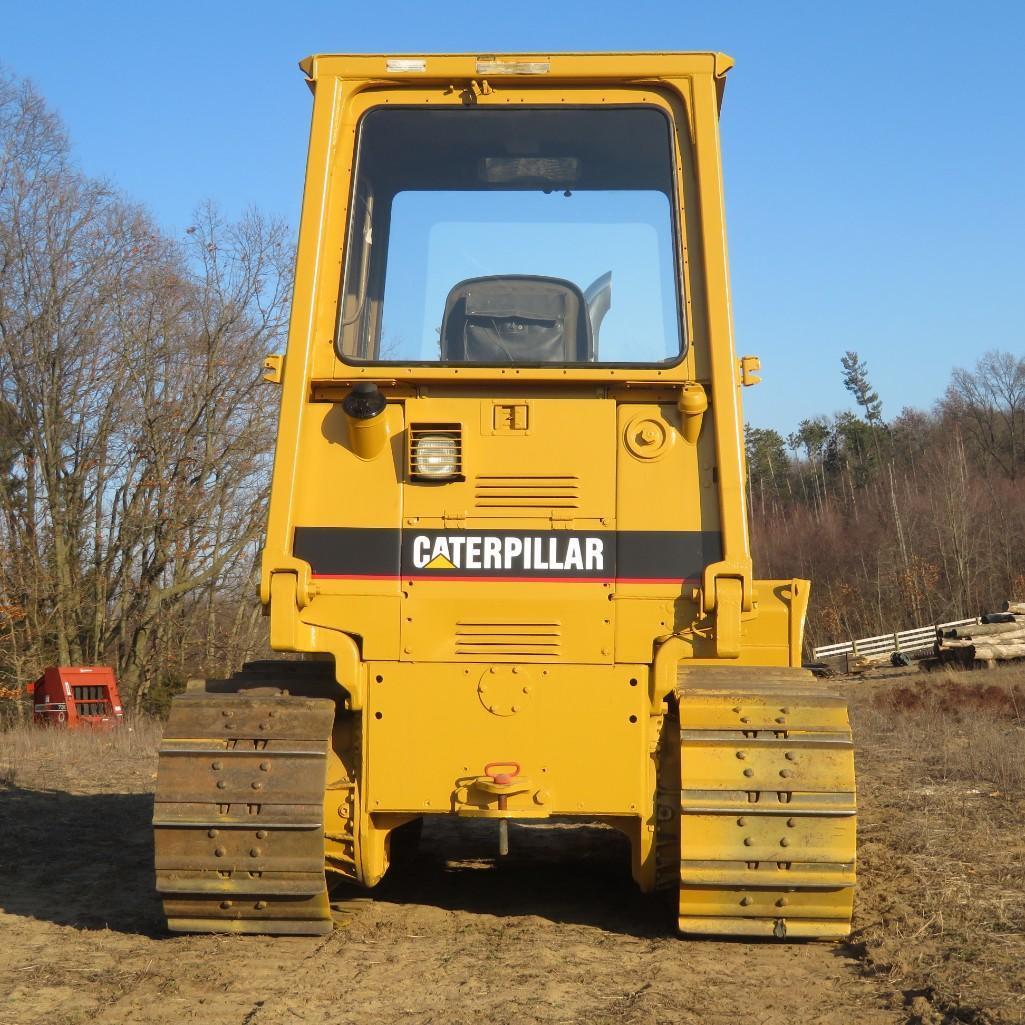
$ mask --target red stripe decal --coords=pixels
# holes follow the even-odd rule
[[[311,573],[311,579],[350,580],[397,580],[401,579],[469,582],[526,582],[565,583],[608,583],[631,584],[699,584],[698,578],[631,578],[536,576],[506,576],[458,575],[441,572],[432,574],[415,574],[398,576],[394,574],[335,574]]]

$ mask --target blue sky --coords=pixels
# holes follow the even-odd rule
[[[762,356],[765,381],[744,394],[750,421],[788,431],[802,418],[850,406],[840,380],[840,354],[853,347],[867,360],[888,417],[905,405],[927,406],[942,393],[954,365],[969,365],[989,347],[1022,353],[1025,343],[1025,80],[1020,70],[1025,5],[1012,2],[699,2],[605,4],[575,0],[468,5],[380,0],[375,3],[192,2],[120,4],[61,0],[32,4],[6,2],[0,15],[0,62],[33,79],[70,128],[78,160],[89,172],[110,178],[151,209],[169,231],[183,231],[198,200],[213,198],[231,215],[250,204],[297,221],[311,101],[295,62],[310,52],[492,52],[612,49],[719,49],[734,55],[722,121],[737,341],[740,351]]]

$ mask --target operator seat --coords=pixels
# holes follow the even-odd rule
[[[586,301],[579,287],[568,280],[530,275],[508,275],[467,279],[454,286],[447,297],[441,333],[441,357],[444,362],[494,365],[504,363],[530,364],[559,363],[557,364],[593,362],[593,343]]]

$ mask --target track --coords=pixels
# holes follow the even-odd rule
[[[841,938],[849,934],[855,879],[856,800],[852,741],[845,700],[823,689],[810,673],[801,670],[696,667],[680,670],[677,698],[679,714],[679,819],[673,820],[671,787],[665,782],[659,793],[659,815],[663,829],[659,861],[664,879],[669,844],[679,853],[679,929],[684,934],[763,936],[782,938]],[[675,775],[674,752],[663,752],[663,775]]]
[[[266,686],[268,674],[255,672],[221,682],[228,692],[193,690],[175,699],[160,748],[154,814],[157,885],[171,931],[291,934],[326,934],[332,929],[324,869],[324,798],[335,703],[331,699],[290,695],[285,689]]]

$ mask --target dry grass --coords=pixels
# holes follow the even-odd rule
[[[859,897],[855,939],[864,944],[868,960],[912,997],[921,1022],[1025,1023],[1025,800],[1025,673],[1016,668],[981,674],[955,674],[887,684],[854,685],[850,693],[858,755],[861,824],[859,832]]]
[[[77,792],[110,790],[110,780],[125,779],[133,782],[152,777],[156,770],[156,752],[162,728],[158,720],[137,716],[118,728],[108,731],[83,729],[71,730],[36,726],[30,723],[19,723],[0,731],[0,785],[38,789],[61,789]]]

